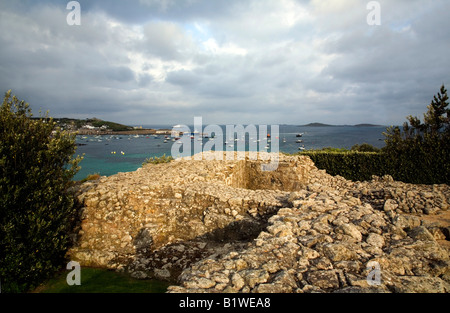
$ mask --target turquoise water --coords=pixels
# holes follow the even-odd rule
[[[109,176],[121,172],[134,171],[140,167],[146,158],[165,155],[171,155],[171,147],[175,143],[171,141],[164,143],[164,136],[160,135],[156,139],[152,136],[106,136],[77,136],[77,143],[82,145],[78,147],[76,155],[84,154],[84,160],[80,163],[81,169],[73,179],[80,180],[91,174],[97,173],[103,176]],[[293,153],[298,152],[301,145],[306,149],[320,149],[325,147],[344,148],[348,149],[357,144],[367,143],[380,148],[384,146],[384,138],[382,134],[387,128],[383,126],[371,127],[340,126],[336,127],[303,127],[288,125],[279,125],[279,148],[280,152]],[[247,134],[245,141],[245,149],[249,150],[249,145],[258,145],[259,150],[270,152],[272,143],[267,141],[267,138],[258,138],[258,134]],[[227,144],[217,142],[214,149],[221,150],[230,149],[229,145],[233,144],[233,140],[225,138],[225,126],[223,126],[224,141],[226,140]],[[206,144],[210,139],[204,138],[201,144]],[[171,126],[159,126],[154,128],[171,128]],[[304,135],[300,138],[295,137],[299,133]],[[301,143],[296,143],[299,139],[304,141]],[[271,138],[273,142],[277,138]],[[256,143],[257,138],[261,140]]]

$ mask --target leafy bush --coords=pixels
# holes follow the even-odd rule
[[[338,151],[333,152],[327,151],[306,151],[299,154],[309,156],[319,169],[325,169],[327,173],[334,176],[338,175],[350,180],[359,181],[370,180],[373,175],[382,176],[386,174],[388,170],[382,153],[349,151],[344,152]]]
[[[21,292],[26,291],[38,284],[60,266],[69,243],[68,234],[74,214],[73,200],[67,191],[71,184],[71,179],[78,170],[78,164],[81,159],[72,157],[75,152],[75,135],[71,135],[56,128],[52,118],[33,120],[31,110],[26,102],[20,101],[8,91],[0,108],[0,275],[2,292]]]
[[[317,151],[326,152],[330,152],[334,153],[339,152],[346,152],[350,151],[344,148],[343,148],[326,147],[319,150],[315,150]]]
[[[357,144],[353,146],[352,145],[351,151],[366,152],[380,152],[380,149],[373,146],[369,144],[365,143],[361,144],[362,145]]]

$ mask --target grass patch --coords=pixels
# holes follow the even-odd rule
[[[83,183],[84,183],[88,181],[98,180],[101,177],[100,174],[96,173],[95,174],[91,174],[89,175],[85,178],[78,182]]]
[[[35,292],[40,293],[165,293],[170,283],[156,280],[141,280],[135,279],[126,274],[116,272],[111,270],[95,268],[81,267],[81,286],[69,286],[66,281],[67,274],[71,271],[60,271],[55,277],[36,289]]]
[[[147,164],[154,164],[169,163],[175,159],[171,156],[167,156],[164,154],[163,156],[159,157],[155,157],[147,158],[142,164],[143,166]]]

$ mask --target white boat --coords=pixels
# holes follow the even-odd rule
[[[297,140],[296,143],[303,143],[303,140]]]
[[[295,136],[297,137],[302,137],[303,135],[303,133],[300,133]]]

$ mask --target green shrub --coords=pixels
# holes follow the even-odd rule
[[[75,159],[71,156],[75,153],[75,136],[59,130],[51,118],[35,120],[31,119],[31,110],[26,102],[20,101],[8,91],[0,108],[0,276],[2,292],[24,292],[35,286],[52,274],[54,270],[60,267],[69,242],[68,233],[73,219],[74,207],[72,198],[67,191],[71,184],[71,179],[78,170],[79,157]]]
[[[383,155],[381,153],[367,152],[359,152],[351,151],[343,152],[337,151],[338,152],[318,151],[310,151],[302,152],[299,154],[309,156],[319,169],[325,169],[327,173],[334,176],[338,175],[350,180],[357,181],[361,181],[370,180],[373,175],[382,176],[388,173]]]
[[[361,144],[362,145],[357,144],[353,146],[352,145],[351,151],[366,152],[380,152],[380,149],[373,146],[369,144],[365,143]]]

